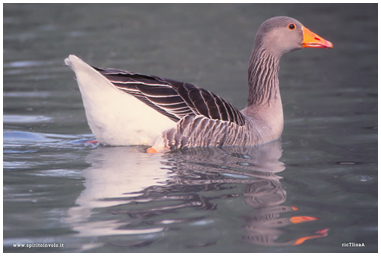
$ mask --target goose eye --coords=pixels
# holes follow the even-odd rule
[[[295,24],[292,23],[288,25],[288,27],[291,31],[292,30],[296,28]]]

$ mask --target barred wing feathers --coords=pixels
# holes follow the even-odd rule
[[[175,122],[177,122],[189,115],[201,115],[211,119],[232,122],[242,127],[245,123],[245,118],[242,113],[229,103],[218,96],[206,90],[190,84],[176,81],[155,76],[144,75],[116,69],[102,69],[93,67],[109,80],[115,87],[132,95],[138,99]]]

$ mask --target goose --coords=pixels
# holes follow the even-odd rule
[[[271,18],[262,23],[256,34],[248,68],[248,84],[249,88],[247,106],[241,111],[219,96],[209,91],[188,83],[151,75],[146,75],[118,69],[92,67],[74,54],[65,59],[65,63],[74,71],[81,94],[88,123],[96,139],[100,144],[113,146],[148,145],[147,153],[154,153],[189,147],[253,146],[280,139],[283,130],[284,118],[278,78],[280,58],[286,53],[303,48],[333,48],[333,44],[312,32],[295,19],[288,17],[280,16]]]

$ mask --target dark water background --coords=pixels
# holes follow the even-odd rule
[[[376,252],[378,236],[377,87],[377,4],[51,4],[4,4],[3,33],[3,237],[4,252]],[[93,138],[87,124],[79,91],[71,70],[63,64],[64,58],[73,53],[95,66],[118,68],[170,78],[195,84],[215,92],[239,108],[245,107],[247,95],[247,66],[256,30],[265,19],[281,15],[291,16],[299,20],[308,28],[334,44],[333,50],[306,49],[288,54],[281,61],[280,81],[285,117],[283,140],[256,148],[192,149],[154,155],[144,154],[142,147],[96,147],[82,143]],[[59,248],[19,247],[55,243]],[[350,243],[359,243],[363,247],[353,247]]]

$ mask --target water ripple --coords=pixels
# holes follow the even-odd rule
[[[3,122],[4,124],[9,123],[35,123],[51,121],[53,119],[50,117],[39,115],[4,115],[3,118]]]

